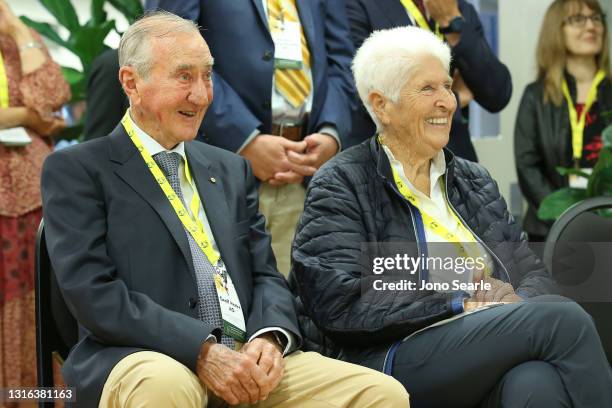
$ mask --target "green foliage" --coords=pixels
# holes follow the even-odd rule
[[[78,57],[83,67],[81,71],[68,67],[62,67],[62,71],[66,80],[70,85],[72,93],[71,104],[86,99],[86,82],[93,60],[108,47],[103,42],[111,31],[116,30],[115,21],[107,19],[107,14],[104,10],[105,3],[109,4],[123,14],[130,24],[138,17],[144,13],[139,0],[91,0],[91,17],[84,25],[80,24],[77,14],[71,0],[38,0],[41,4],[69,33],[68,39],[64,39],[56,32],[50,24],[34,21],[25,16],[21,16],[22,21],[44,37],[68,50]],[[58,137],[72,139],[80,137],[82,130],[82,123],[67,129]]]
[[[567,187],[554,192],[546,197],[542,202],[538,210],[538,217],[543,220],[555,220],[566,210],[571,206],[587,198],[612,195],[612,124],[605,128],[602,134],[602,138],[603,146],[600,152],[598,160],[593,169],[590,175],[578,169],[556,167],[561,175],[578,175],[588,178],[587,190]],[[606,112],[603,116],[610,117],[610,112]]]

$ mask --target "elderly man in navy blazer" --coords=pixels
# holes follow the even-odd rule
[[[354,99],[350,65],[354,50],[351,40],[344,0],[252,0],[230,1],[206,0],[147,0],[145,9],[160,8],[197,22],[216,60],[213,76],[215,100],[203,122],[200,136],[205,142],[240,154],[250,161],[255,175],[262,183],[260,189],[260,209],[266,217],[280,273],[287,275],[290,267],[290,246],[305,197],[304,180],[337,152],[358,142],[351,134],[351,104]],[[293,44],[301,44],[293,64],[287,64]]]
[[[212,100],[213,58],[195,23],[168,13],[156,13],[140,19],[124,33],[119,48],[120,80],[131,106],[112,134],[51,154],[43,168],[42,185],[47,246],[65,302],[80,325],[80,339],[62,368],[67,385],[75,387],[78,407],[215,407],[237,404],[262,407],[408,407],[408,395],[402,386],[391,378],[371,370],[297,350],[301,342],[293,298],[282,275],[277,272],[264,219],[259,212],[256,184],[248,160],[226,150],[192,141]]]

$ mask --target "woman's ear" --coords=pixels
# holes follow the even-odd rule
[[[372,110],[375,115],[380,123],[385,126],[389,124],[389,115],[388,110],[390,106],[390,101],[380,92],[376,90],[372,90],[368,95],[368,100]]]

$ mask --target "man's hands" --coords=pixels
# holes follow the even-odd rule
[[[242,150],[241,154],[250,161],[255,175],[259,180],[268,182],[273,185],[280,185],[290,183],[300,184],[304,177],[313,175],[315,171],[338,151],[338,145],[334,137],[324,134],[316,133],[308,136],[302,141],[294,142],[279,136],[261,134],[257,136]]]
[[[240,352],[234,351],[220,344],[206,342],[202,347],[197,365],[197,374],[204,385],[218,396],[231,405],[243,403],[253,404],[266,399],[271,391],[279,384],[284,372],[284,361],[278,344],[267,335],[263,335],[244,345]]]
[[[423,2],[431,18],[432,18],[442,27],[447,27],[452,19],[457,16],[461,16],[459,9],[457,0],[424,0]]]

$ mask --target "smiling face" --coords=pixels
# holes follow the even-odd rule
[[[565,23],[563,27],[563,36],[566,48],[569,55],[578,56],[597,56],[602,50],[605,29],[603,23],[595,22],[589,17],[583,25],[580,21],[584,19],[581,16],[591,17],[595,15],[602,16],[595,12],[586,5],[577,3],[573,3],[567,6],[567,14]]]
[[[452,90],[452,80],[442,63],[434,56],[424,55],[411,73],[410,78],[401,90],[398,102],[389,104],[385,110],[383,122],[386,133],[393,133],[424,155],[431,156],[440,150],[447,144],[451,127],[452,118],[457,106],[457,102]]]
[[[198,32],[177,32],[161,37],[150,38],[151,68],[145,79],[131,67],[123,67],[122,70],[129,70],[128,75],[119,74],[123,82],[126,77],[129,84],[123,84],[130,99],[132,117],[143,130],[166,148],[171,148],[183,141],[194,140],[205,113],[213,98],[212,81],[212,59],[208,46]]]

